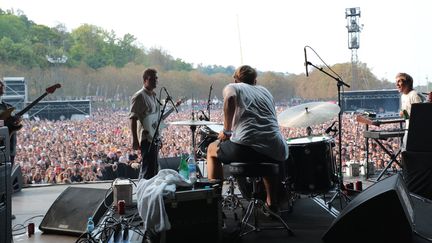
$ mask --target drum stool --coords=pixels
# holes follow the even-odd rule
[[[254,231],[258,232],[265,229],[286,229],[290,235],[294,235],[293,231],[290,228],[284,220],[276,213],[270,210],[266,205],[264,201],[258,198],[257,191],[257,186],[259,181],[262,180],[262,177],[269,176],[279,176],[279,165],[275,163],[252,163],[234,162],[230,164],[229,170],[231,174],[235,177],[249,177],[252,182],[252,195],[249,202],[248,206],[242,220],[240,228],[239,237],[241,237],[249,233]],[[260,227],[258,221],[258,210],[265,211],[267,212],[275,218],[278,219],[283,226],[276,226]],[[249,220],[252,213],[254,216],[254,220],[253,224],[249,224]],[[248,226],[250,229],[247,231]]]

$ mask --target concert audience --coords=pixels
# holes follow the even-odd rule
[[[83,181],[111,180],[119,176],[124,177],[124,165],[127,170],[127,175],[135,175],[130,178],[137,178],[140,166],[141,155],[135,153],[131,150],[129,125],[126,111],[112,111],[95,111],[91,117],[81,121],[51,121],[41,120],[37,121],[24,119],[23,127],[18,133],[18,140],[16,162],[21,168],[25,185],[45,183],[69,183]],[[343,114],[342,160],[343,170],[348,162],[365,163],[365,141],[363,136],[364,124],[357,122],[354,114]],[[163,131],[163,145],[160,151],[160,157],[178,157],[182,153],[187,153],[191,143],[191,130],[189,126],[168,126]],[[375,169],[382,169],[391,158],[375,143],[369,142],[369,162],[373,163]],[[190,106],[184,105],[179,108],[179,113],[172,113],[167,119],[166,124],[171,121],[190,120],[191,116]],[[284,138],[294,138],[306,136],[306,129],[300,128],[285,128],[281,127]],[[203,138],[209,135],[214,136],[219,132],[201,128],[196,129],[197,146]],[[334,120],[313,127],[312,135],[321,136]],[[399,149],[399,139],[390,139],[382,142],[385,146],[393,150]],[[212,109],[211,121],[222,122],[222,109]],[[381,125],[380,129],[396,128],[396,125]],[[339,161],[339,154],[335,145],[334,152],[335,160]],[[276,110],[279,113],[287,108],[287,106],[278,106]],[[399,169],[397,163],[392,163],[393,169]],[[338,135],[331,139],[337,144]],[[206,146],[199,148],[205,152]],[[199,159],[204,160],[203,156]]]

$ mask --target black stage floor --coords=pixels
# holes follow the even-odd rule
[[[292,213],[282,213],[289,227],[294,231],[295,236],[289,236],[287,232],[283,230],[272,230],[257,232],[253,232],[246,235],[240,240],[235,241],[256,243],[261,242],[280,243],[278,242],[305,243],[323,242],[321,238],[329,228],[341,210],[339,202],[345,203],[336,198],[330,211],[321,196],[313,197],[302,195],[294,201],[294,202]],[[43,217],[60,194],[70,186],[76,187],[93,188],[100,188],[107,189],[111,187],[111,183],[97,183],[95,184],[61,185],[39,187],[25,188],[18,192],[13,194],[12,201],[12,211],[16,218],[12,221],[13,233],[13,242],[75,242],[79,237],[66,235],[50,234],[45,234],[38,229]],[[413,205],[416,217],[415,226],[417,231],[422,235],[428,238],[432,238],[432,203],[412,197]],[[231,210],[223,209],[225,227],[222,229],[222,236],[223,242],[234,242],[234,237],[240,221],[234,213],[238,216],[242,214],[242,209]],[[368,215],[363,218],[367,220],[357,223],[367,224],[369,220],[380,220],[385,223],[386,215],[392,213],[387,211],[385,205],[382,206],[382,215]],[[35,234],[29,237],[26,231],[29,222],[35,223]],[[136,235],[131,234],[129,239],[121,242],[142,242],[142,238]],[[265,216],[259,216],[263,223],[272,224],[276,222]],[[415,234],[413,242],[430,242]],[[207,242],[209,239],[197,239],[197,242]],[[330,199],[333,193],[328,193],[325,199]],[[393,232],[383,232],[383,234],[390,234]],[[350,242],[349,238],[344,242]]]

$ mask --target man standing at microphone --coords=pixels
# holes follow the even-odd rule
[[[132,96],[131,101],[130,115],[129,116],[131,122],[132,144],[133,151],[140,149],[142,158],[139,179],[149,179],[155,176],[158,172],[158,162],[159,138],[154,136],[159,136],[155,129],[160,113],[160,104],[157,99],[154,90],[156,88],[158,81],[157,70],[151,68],[144,70],[143,79],[143,87]]]

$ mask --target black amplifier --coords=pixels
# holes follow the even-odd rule
[[[200,242],[213,243],[221,242],[222,236],[222,219],[221,196],[217,189],[211,188],[205,188],[201,189],[189,189],[175,192],[175,198],[165,199],[165,208],[171,224],[171,229],[160,234],[160,243],[187,242]]]

